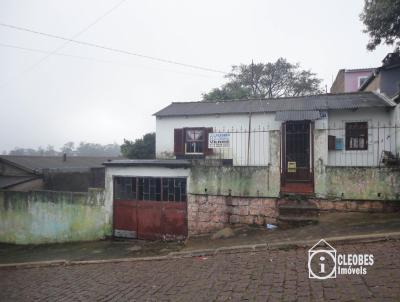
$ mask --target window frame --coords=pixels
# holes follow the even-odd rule
[[[113,192],[113,200],[122,201],[140,201],[147,202],[145,201],[166,202],[187,202],[187,177],[168,177],[146,176],[113,176],[113,181],[114,185]],[[125,183],[122,192],[122,194],[118,192],[117,182]],[[164,189],[167,189],[167,197],[164,196]],[[173,185],[172,188],[168,187],[172,180]],[[159,196],[154,199],[150,198],[152,195]],[[131,192],[126,191],[130,184]],[[159,193],[157,190],[157,183],[159,183]],[[173,198],[171,199],[170,189],[171,189]],[[167,186],[164,186],[165,179],[167,182]],[[156,189],[152,193],[152,187]],[[179,194],[175,191],[179,188]],[[156,186],[151,186],[153,182]],[[136,187],[132,187],[134,183]],[[178,194],[180,198],[176,198]],[[148,195],[148,199],[144,197]]]
[[[206,148],[207,148],[206,144],[208,140],[206,137],[207,134],[206,127],[192,127],[190,128],[183,128],[184,146],[184,154],[187,155],[205,155]],[[202,152],[188,152],[187,149],[187,143],[190,143],[187,140],[187,131],[202,131],[203,133],[203,138],[201,141],[199,140],[193,142],[197,143],[201,142],[202,144]]]
[[[345,150],[348,151],[364,151],[368,150],[368,145],[369,131],[368,122],[366,121],[359,121],[355,122],[345,122]],[[356,139],[360,140],[360,138],[364,138],[364,147],[360,148],[360,147],[355,148],[350,146],[350,142],[352,138],[356,138]],[[364,128],[360,127],[359,129],[355,128],[351,129],[350,126],[355,124],[364,124],[365,126]],[[359,132],[357,136],[354,132]],[[354,131],[353,133],[349,133],[350,131]],[[364,132],[362,136],[362,131]]]
[[[360,88],[365,82],[369,77],[370,76],[359,76],[358,79],[358,88]],[[361,83],[362,80],[365,80],[362,84]]]

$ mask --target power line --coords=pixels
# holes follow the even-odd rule
[[[96,24],[101,20],[112,12],[119,7],[122,3],[126,1],[127,0],[121,0],[114,6],[106,12],[84,28],[72,37],[71,39],[75,39],[76,38],[88,30]],[[65,42],[40,60],[31,67],[38,65],[49,57],[53,54],[57,53],[60,50],[65,46],[71,42],[69,41],[65,41]]]
[[[77,33],[72,37],[72,39],[76,38],[88,30],[109,14],[119,7],[122,3],[126,1],[127,0],[121,0],[107,11],[91,23]],[[70,41],[66,41],[52,51],[48,53],[43,57],[33,64],[21,72],[19,75],[28,72],[33,69],[39,65],[51,56],[55,54],[60,50],[70,43]],[[4,82],[3,85],[5,84]]]
[[[146,55],[141,54],[121,49],[105,46],[89,42],[81,41],[64,37],[57,35],[42,32],[23,27],[2,23],[0,23],[0,26],[11,28],[16,30],[23,31],[44,36],[56,39],[58,39],[78,44],[82,45],[101,49],[105,50],[134,56],[147,59],[164,63],[172,64],[176,65],[205,71],[218,73],[223,74],[227,74],[227,72],[211,68],[190,64],[180,62]]]
[[[58,53],[53,53],[53,52],[40,49],[33,48],[29,48],[15,45],[3,43],[0,42],[0,47],[11,48],[26,51],[45,54],[51,54],[56,56],[60,56],[90,61],[100,63],[110,64],[115,65],[121,67],[125,67],[132,64],[126,63],[121,64],[117,62],[109,60],[101,59],[90,57],[73,55],[64,53],[56,52]],[[194,76],[198,76],[202,77],[213,78],[212,76],[200,74],[191,73],[179,71],[171,70],[164,70],[182,74]]]

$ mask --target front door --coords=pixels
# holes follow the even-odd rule
[[[283,140],[282,144],[283,148],[282,157],[282,181],[283,185],[290,183],[311,183],[313,179],[312,166],[312,136],[311,127],[312,125],[310,121],[288,121],[283,124]]]

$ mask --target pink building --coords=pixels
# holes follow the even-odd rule
[[[340,69],[330,89],[331,93],[354,92],[358,90],[361,86],[371,75],[374,72],[375,68],[366,68],[362,69]]]

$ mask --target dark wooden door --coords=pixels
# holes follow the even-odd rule
[[[311,154],[312,141],[311,134],[311,121],[288,121],[283,125],[284,129],[284,140],[283,144],[284,148],[283,153],[283,176],[284,182],[308,182],[312,181]]]

